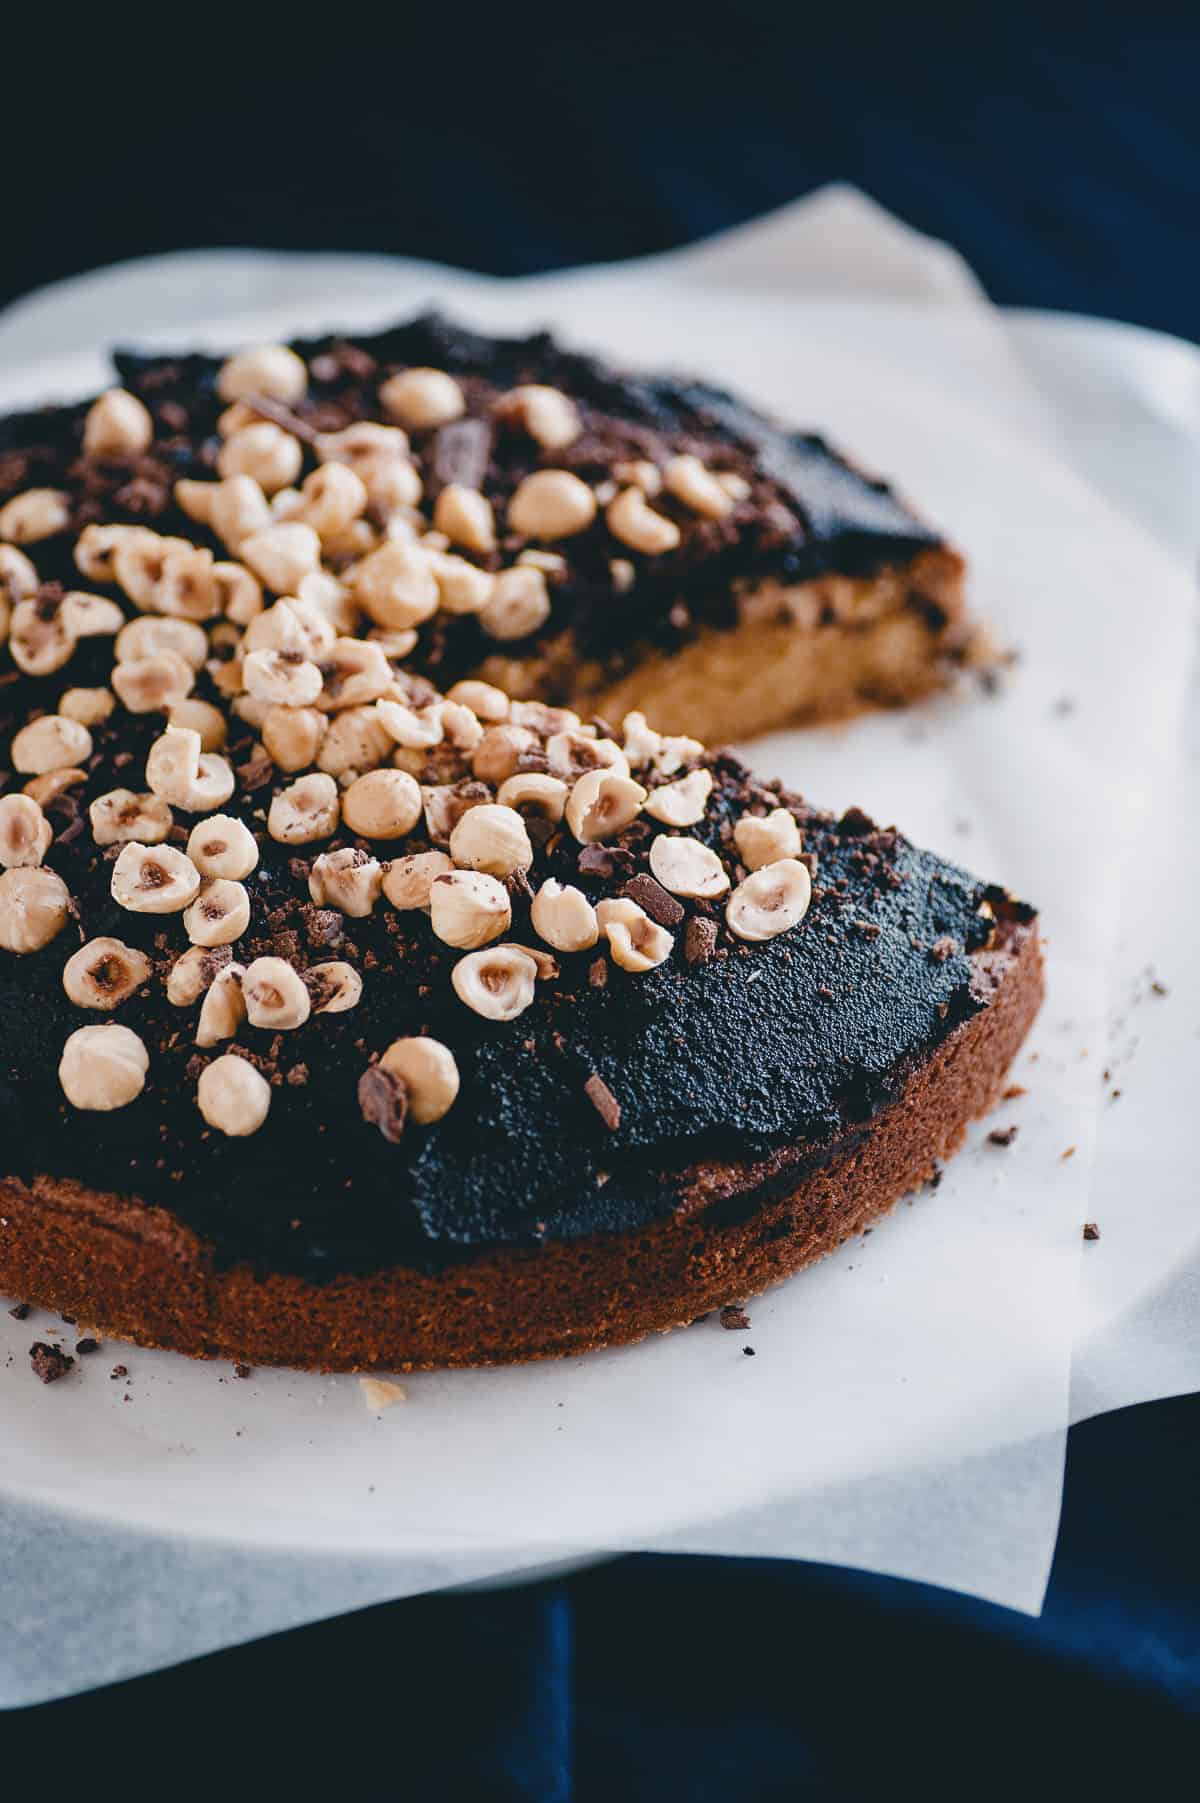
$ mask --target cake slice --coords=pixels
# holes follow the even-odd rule
[[[775,727],[915,701],[991,655],[965,604],[963,558],[884,483],[864,474],[816,435],[789,431],[703,381],[624,374],[547,337],[487,338],[431,314],[366,339],[327,338],[245,354],[242,358],[117,356],[124,388],[149,410],[153,437],[106,427],[117,454],[103,470],[79,455],[85,407],[60,409],[9,421],[0,431],[0,505],[34,485],[62,493],[72,529],[100,516],[142,523],[167,536],[204,534],[217,557],[232,556],[251,525],[274,519],[321,520],[325,564],[341,574],[361,563],[391,530],[435,545],[436,582],[377,582],[376,616],[383,628],[412,637],[407,664],[444,688],[467,675],[487,679],[513,695],[619,718],[632,709],[650,713],[663,730],[695,733],[711,743],[745,739]],[[225,497],[210,520],[189,484],[220,472],[260,483],[271,498],[269,513],[250,491]],[[331,495],[313,505],[296,493],[304,475],[335,460],[364,478],[365,495],[330,477]]]

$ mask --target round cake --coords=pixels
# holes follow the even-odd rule
[[[634,708],[617,718],[507,692],[478,673],[439,675],[428,637],[439,621],[533,619],[574,535],[591,530],[610,483],[566,465],[590,403],[545,384],[478,396],[453,371],[337,342],[312,350],[267,346],[229,358],[126,366],[129,387],[0,427],[0,1288],[121,1337],[197,1355],[333,1369],[399,1369],[528,1359],[628,1341],[741,1300],[833,1248],[930,1177],[996,1095],[1042,997],[1033,910],[852,810],[835,818]],[[649,470],[610,478],[645,541],[621,559],[650,567],[689,506],[700,520],[722,469],[674,443],[663,458],[692,457],[664,499]],[[502,501],[453,476],[451,428],[472,423],[472,404],[534,444],[532,466]]]

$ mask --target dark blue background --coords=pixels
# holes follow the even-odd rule
[[[7,153],[0,302],[58,276],[130,255],[204,243],[397,250],[507,273],[666,248],[764,211],[833,178],[856,181],[905,218],[959,246],[998,301],[1104,314],[1193,336],[1200,334],[1200,59],[1195,7],[1039,9],[1016,0],[1000,13],[790,8],[785,24],[746,6],[666,27],[648,9],[610,9],[606,23],[549,13],[400,10],[387,19],[273,15],[267,37],[207,15],[197,42],[140,43],[114,38],[112,19],[70,22],[70,57],[45,42],[53,81],[7,77],[3,124]],[[1126,1411],[1071,1432],[1062,1536],[1041,1622],[911,1585],[816,1567],[642,1557],[532,1590],[395,1604],[63,1704],[0,1718],[0,1780],[139,1797],[204,1784],[218,1794],[376,1797],[666,1800],[1020,1796],[1195,1796],[1200,1691],[1200,1401],[1193,1398]]]

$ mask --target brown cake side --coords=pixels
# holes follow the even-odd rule
[[[1001,920],[994,949],[976,954],[974,985],[985,1006],[912,1071],[899,1097],[864,1127],[848,1130],[815,1158],[811,1147],[793,1143],[758,1161],[699,1163],[685,1173],[683,1202],[669,1218],[634,1231],[487,1252],[434,1274],[401,1266],[321,1284],[280,1272],[261,1276],[247,1263],[219,1270],[206,1243],[166,1211],[67,1181],[0,1182],[0,1289],[101,1327],[108,1335],[197,1356],[336,1370],[405,1370],[518,1362],[628,1343],[754,1295],[835,1249],[925,1182],[961,1143],[969,1122],[992,1107],[1043,998],[1042,960],[1036,924]]]

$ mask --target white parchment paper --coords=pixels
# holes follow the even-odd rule
[[[1016,1077],[1028,1088],[997,1117],[1020,1127],[1014,1146],[1000,1151],[978,1129],[943,1181],[851,1249],[753,1305],[751,1330],[734,1336],[711,1322],[637,1348],[522,1371],[426,1375],[407,1381],[409,1401],[379,1419],[366,1413],[356,1380],[261,1372],[246,1382],[166,1356],[111,1348],[48,1393],[30,1379],[25,1351],[53,1322],[0,1320],[0,1626],[0,1702],[12,1705],[87,1687],[331,1612],[567,1556],[649,1546],[827,1559],[956,1586],[1029,1610],[1039,1606],[1057,1524],[1082,1221],[1091,1217],[1092,1150],[1103,1114],[1112,950],[1137,821],[1173,766],[1188,658],[1193,591],[1180,563],[1046,450],[1046,406],[951,253],[907,236],[856,196],[822,197],[804,221],[760,227],[773,294],[745,293],[754,237],[693,253],[702,268],[596,272],[513,289],[374,260],[301,260],[269,258],[191,258],[74,283],[0,323],[0,402],[94,381],[97,339],[196,332],[240,305],[274,304],[269,330],[379,318],[443,294],[482,323],[559,323],[577,338],[640,360],[700,365],[800,421],[820,422],[865,460],[897,474],[924,508],[953,527],[973,559],[977,601],[1023,650],[1004,694],[756,745],[753,761],[831,805],[855,801],[1040,903],[1050,948],[1050,1000]],[[907,270],[903,304],[787,298],[785,240],[819,270],[823,242],[835,266]],[[71,355],[31,372],[24,359],[48,346]],[[276,282],[308,297],[279,313]],[[117,1358],[129,1366],[128,1384],[107,1378]],[[1145,594],[1153,632],[1129,596]]]

